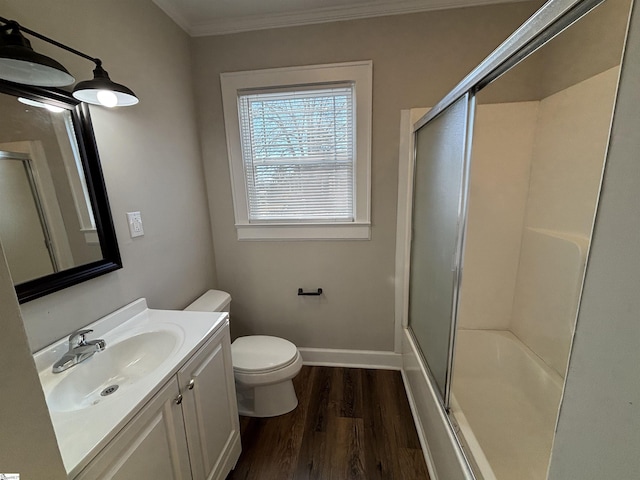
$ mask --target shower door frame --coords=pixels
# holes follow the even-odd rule
[[[452,104],[468,92],[475,93],[489,84],[508,71],[599,5],[608,0],[549,0],[531,17],[465,77],[444,97],[420,119],[413,126],[414,132],[433,119]]]
[[[430,121],[447,112],[449,107],[455,103],[466,98],[466,114],[463,137],[460,190],[458,194],[458,211],[455,246],[452,261],[453,280],[452,287],[451,312],[448,337],[448,352],[446,362],[446,369],[443,393],[437,387],[438,383],[423,351],[422,358],[431,381],[436,387],[436,391],[440,396],[440,401],[448,414],[451,392],[453,366],[455,346],[455,337],[460,286],[462,276],[464,244],[467,220],[470,165],[471,161],[472,137],[475,113],[475,92],[467,91],[431,117],[427,122],[416,121],[412,129],[413,143],[413,158],[411,172],[412,184],[415,185],[415,178],[417,151],[418,147],[417,136],[419,130],[427,125]],[[414,332],[411,328],[410,331],[416,345],[423,350]],[[409,258],[413,242],[413,237],[410,229],[409,236]],[[407,302],[407,326],[410,327],[409,320],[408,299]],[[411,186],[412,205],[415,190],[415,186]],[[409,297],[409,282],[407,282],[407,289],[406,296]],[[423,118],[431,114],[434,110],[430,110]],[[409,226],[412,227],[412,215]],[[410,271],[410,257],[408,263]]]

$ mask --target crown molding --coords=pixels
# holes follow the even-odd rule
[[[191,26],[189,22],[182,14],[177,6],[175,1],[171,0],[151,0],[168,16],[181,28],[187,33],[192,36],[191,31]]]
[[[196,24],[190,24],[179,11],[173,0],[153,0],[161,9],[192,37],[230,34],[250,31],[325,23],[383,16],[396,15],[457,8],[479,6],[492,4],[522,2],[528,0],[403,0],[390,2],[382,0],[355,5],[347,5],[336,7],[321,8],[297,12],[277,13],[262,15],[250,15],[234,17],[221,17],[209,20]]]

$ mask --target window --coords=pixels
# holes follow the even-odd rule
[[[229,73],[221,74],[225,122],[233,190],[236,225],[239,239],[368,239],[370,235],[370,141],[371,119],[371,62],[352,63]]]
[[[354,136],[353,85],[343,87],[307,90],[294,89],[281,92],[242,93],[238,95],[242,152],[247,185],[249,221],[353,221],[353,180],[355,152]]]

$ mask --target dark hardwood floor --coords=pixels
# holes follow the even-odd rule
[[[428,480],[428,473],[399,371],[394,371],[304,366],[294,382],[299,402],[297,409],[286,415],[265,419],[241,417],[242,453],[234,471],[229,474],[226,480],[305,480],[309,479],[326,480],[394,480]]]

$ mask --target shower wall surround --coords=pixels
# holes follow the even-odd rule
[[[477,105],[475,122],[470,181],[469,204],[464,269],[458,320],[458,327],[466,329],[488,329],[505,330],[510,328],[520,252],[520,245],[527,204],[531,165],[539,106],[539,101]]]
[[[584,264],[593,222],[607,147],[619,72],[619,66],[608,70],[542,100],[540,106],[531,169],[531,175],[518,274],[510,330],[564,378],[566,370],[582,281]],[[560,147],[567,139],[566,131],[571,131],[571,144],[564,148]],[[539,277],[533,280],[541,289],[534,288],[530,280],[537,272]],[[541,265],[536,259],[545,258],[548,263]],[[546,266],[546,272],[539,272]]]
[[[538,101],[477,105],[472,159],[468,227],[458,328],[510,330],[563,377],[566,369],[582,276],[601,178],[616,90],[619,67],[614,67]],[[540,264],[539,258],[548,258],[550,263]],[[571,131],[571,142],[567,145],[567,131]]]

